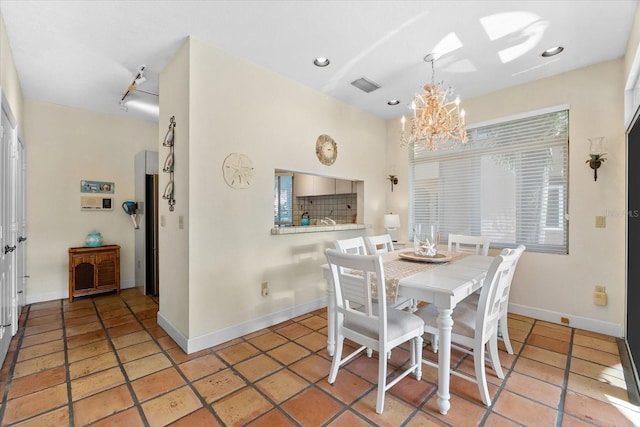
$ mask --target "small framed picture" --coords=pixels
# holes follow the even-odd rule
[[[111,182],[93,181],[85,180],[81,180],[81,193],[104,193],[113,194],[115,189],[115,183]]]

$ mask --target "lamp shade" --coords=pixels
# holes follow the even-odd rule
[[[385,228],[390,229],[396,229],[400,227],[400,222],[399,215],[395,214],[388,214],[384,216],[384,222]]]

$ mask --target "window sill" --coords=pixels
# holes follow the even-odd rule
[[[364,229],[367,227],[363,224],[338,224],[334,225],[321,225],[299,226],[279,227],[275,227],[271,229],[271,235],[297,234],[304,233],[327,232],[334,231],[351,230]]]

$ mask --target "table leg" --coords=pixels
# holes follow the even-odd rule
[[[327,337],[327,350],[329,355],[333,356],[335,351],[336,337],[336,313],[335,296],[335,292],[330,282],[327,290],[328,297],[327,314],[327,322],[328,326]]]
[[[453,324],[452,315],[452,309],[440,309],[439,307],[437,321],[439,332],[438,371],[438,380],[437,405],[441,414],[446,415],[450,407],[450,396],[449,392],[450,378],[451,342],[451,332]]]

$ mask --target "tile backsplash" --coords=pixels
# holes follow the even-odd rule
[[[324,218],[328,217],[334,220],[339,224],[344,224],[357,223],[357,194],[349,194],[299,197],[295,198],[293,222],[298,227],[303,213],[308,211],[312,226]]]

